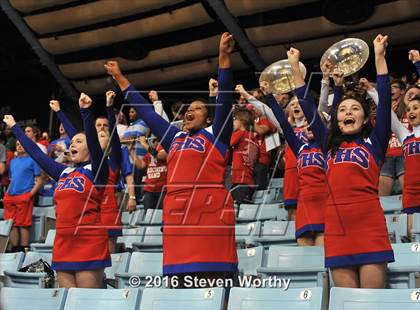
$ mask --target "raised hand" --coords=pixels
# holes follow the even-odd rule
[[[11,115],[5,115],[3,120],[9,128],[12,128],[15,124],[16,126],[16,122],[13,116]]]
[[[420,54],[418,50],[410,50],[409,53],[409,60],[413,62],[414,63],[418,62],[419,60],[420,62]]]
[[[321,70],[323,74],[323,79],[329,79],[333,67],[331,61],[327,59],[327,60],[324,61],[321,66]]]
[[[104,66],[108,74],[115,78],[118,76],[122,75],[121,71],[119,67],[119,63],[118,62],[114,60],[110,60],[105,63]]]
[[[364,77],[359,80],[359,84],[360,88],[361,88],[366,91],[373,89],[373,87],[371,83],[365,78]]]
[[[152,103],[156,101],[159,101],[158,94],[156,91],[152,90],[151,90],[148,95],[149,95],[149,98]]]
[[[267,95],[269,93],[270,89],[270,84],[266,81],[261,81],[259,84],[261,91],[265,94],[263,95]]]
[[[344,81],[344,73],[340,70],[337,67],[335,70],[334,68],[333,75],[332,75],[335,85],[336,86],[342,87],[341,86],[343,85]]]
[[[219,49],[219,53],[229,54],[233,51],[235,43],[233,37],[230,33],[226,32],[224,34],[223,32],[220,42]]]
[[[55,112],[61,111],[60,110],[60,105],[59,101],[55,100],[50,100],[49,105],[51,109]]]
[[[109,107],[113,106],[114,100],[116,96],[115,92],[113,91],[107,91],[106,94],[106,106]]]
[[[92,99],[87,95],[85,93],[81,93],[79,100],[79,107],[82,108],[88,108],[90,107],[92,103]]]
[[[299,66],[300,52],[299,50],[292,47],[287,52],[287,53],[288,60],[291,66],[295,65]]]
[[[218,92],[218,81],[212,78],[209,81],[209,95],[210,97],[214,97],[217,96]]]
[[[388,36],[386,35],[378,34],[374,40],[373,42],[374,46],[375,54],[377,56],[384,57],[386,52],[386,48],[388,44]]]

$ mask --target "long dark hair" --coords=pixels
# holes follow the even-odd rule
[[[331,156],[335,155],[340,145],[345,141],[345,137],[342,133],[338,125],[337,116],[339,107],[342,102],[349,99],[352,99],[360,103],[364,111],[365,117],[368,121],[367,123],[362,125],[362,129],[360,133],[359,132],[359,137],[364,138],[368,137],[372,129],[372,125],[370,121],[370,108],[368,102],[364,99],[358,96],[354,95],[344,96],[339,102],[332,113],[331,122],[331,127],[325,149],[326,152],[331,151]]]

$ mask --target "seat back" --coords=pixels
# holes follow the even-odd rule
[[[262,265],[263,256],[264,250],[263,246],[259,246],[259,247],[240,249],[237,250],[238,258],[238,268],[241,273],[245,275],[258,275],[257,268],[261,267]]]
[[[225,290],[222,288],[196,289],[167,289],[147,288],[143,291],[140,309],[154,310],[161,309],[182,310],[189,309],[212,310],[223,310]]]
[[[133,252],[131,256],[128,268],[128,273],[134,273],[146,276],[147,275],[162,275],[163,257],[163,253],[143,252]]]
[[[241,204],[239,207],[238,218],[237,216],[238,221],[256,221],[257,213],[259,205],[257,204]]]
[[[0,253],[4,253],[6,251],[9,239],[9,235],[12,228],[13,222],[10,218],[9,220],[0,221]]]
[[[127,271],[130,257],[130,253],[124,252],[126,253],[115,253],[111,254],[111,258],[112,264],[110,267],[105,268],[104,272],[105,272],[107,280],[108,279],[114,279],[115,277],[115,273],[122,273]]]
[[[47,235],[46,238],[45,243],[46,245],[50,245],[52,246],[54,242],[56,233],[56,230],[49,230]]]
[[[402,195],[393,195],[391,196],[381,196],[380,198],[380,202],[385,214],[390,214],[401,211],[402,209]]]
[[[238,288],[236,287],[231,289],[229,299],[228,310],[243,310],[266,309],[282,309],[305,310],[322,310],[323,300],[323,288],[318,287],[307,289],[292,289],[284,290],[280,288]]]
[[[265,203],[267,204],[260,205],[258,209],[256,219],[260,221],[271,220],[287,220],[288,215],[287,211],[283,208],[282,208],[280,203]]]
[[[317,270],[321,271],[325,270],[324,265],[324,247],[317,247],[313,246],[309,247],[300,247],[278,246],[274,245],[269,248],[268,256],[267,267],[280,267],[285,270],[289,270],[293,272],[301,270]]]
[[[50,264],[51,264],[52,257],[52,253],[45,253],[31,252],[32,251],[25,253],[25,257],[23,262],[22,267],[26,267],[26,266],[35,262],[39,260],[40,259],[42,259]]]
[[[0,294],[0,309],[32,309],[55,310],[63,310],[66,298],[67,290],[63,288],[57,289],[47,289],[25,288],[14,288],[6,287],[1,289]]]
[[[365,309],[373,310],[393,310],[397,309],[412,310],[418,310],[420,306],[420,289],[401,289],[397,290],[383,289],[364,289],[344,288],[332,287],[330,294],[329,310],[367,310]]]
[[[126,248],[132,248],[132,244],[137,242],[141,242],[143,240],[144,234],[144,227],[137,227],[139,228],[135,228],[123,229],[123,236],[119,236],[117,239],[117,243],[124,244],[125,249]]]
[[[391,288],[411,288],[416,287],[415,278],[415,273],[420,271],[420,243],[399,243],[395,244],[391,244],[394,252],[395,262],[388,264],[388,283]]]
[[[96,289],[74,288],[70,288],[68,292],[64,308],[66,310],[80,310],[84,309],[95,310],[111,310],[118,309],[137,310],[139,304],[141,291],[137,289]]]
[[[407,214],[385,214],[388,232],[388,233],[390,237],[390,241],[393,243],[401,243],[401,238],[406,237],[407,235]]]
[[[21,266],[24,259],[24,253],[22,252],[18,252],[16,253],[4,253],[0,254],[0,276],[4,276],[4,270],[17,271]]]
[[[162,244],[162,235],[161,226],[148,226],[150,227],[146,227],[144,236],[143,241],[143,243],[153,243]]]
[[[244,242],[248,244],[252,242],[252,238],[259,235],[261,227],[261,223],[258,221],[254,222],[253,222],[241,224],[236,224],[235,227],[235,237],[237,241],[243,240]]]
[[[261,237],[265,237],[264,238],[277,240],[278,239],[294,239],[295,237],[295,222],[293,221],[265,221],[263,224],[261,233]]]

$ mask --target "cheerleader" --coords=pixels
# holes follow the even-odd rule
[[[58,182],[54,197],[56,204],[56,236],[54,242],[52,260],[52,268],[57,271],[59,286],[66,288],[74,287],[85,288],[98,288],[102,287],[104,268],[111,266],[111,262],[108,247],[108,237],[105,229],[101,227],[100,217],[99,213],[103,187],[108,181],[108,166],[106,162],[102,162],[103,155],[90,111],[91,99],[86,95],[82,93],[79,100],[79,104],[86,133],[78,133],[72,139],[70,147],[71,158],[76,167],[71,168],[56,162],[43,153],[33,141],[25,136],[24,132],[17,125],[11,114],[4,117],[4,122],[12,128],[13,132],[30,156],[54,179]]]
[[[378,197],[378,186],[380,167],[384,159],[390,135],[390,122],[391,100],[390,83],[386,62],[384,57],[387,40],[387,36],[378,35],[374,41],[379,103],[375,128],[371,127],[369,116],[370,108],[365,101],[357,97],[343,97],[333,111],[331,119],[331,129],[327,139],[326,130],[319,122],[314,122],[313,127],[314,136],[319,145],[326,145],[327,157],[327,179],[329,187],[329,195],[325,215],[325,266],[331,268],[334,285],[340,287],[381,288],[385,286],[387,263],[394,261],[394,256],[388,237],[385,219]],[[295,84],[299,87],[296,92],[301,99],[305,97],[305,90],[303,78],[299,71],[299,51],[292,48],[288,53],[288,58],[291,65],[295,79]],[[307,120],[313,120],[315,107],[308,101],[301,100]]]
[[[183,132],[171,125],[154,112],[153,107],[143,98],[123,75],[115,61],[108,61],[105,65],[107,72],[116,80],[127,99],[161,142],[162,146],[168,152],[167,189],[163,211],[163,274],[179,280],[177,287],[183,287],[185,274],[207,279],[232,278],[237,271],[237,260],[234,227],[235,223],[233,201],[224,184],[224,175],[226,167],[226,158],[232,133],[233,121],[231,113],[233,88],[230,55],[234,44],[233,37],[225,32],[221,38],[219,50],[219,73],[218,77],[219,89],[214,120],[212,125],[211,111],[204,101],[195,100],[191,103],[185,116],[185,127],[188,132]]]

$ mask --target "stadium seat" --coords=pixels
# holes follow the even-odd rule
[[[148,252],[161,252],[162,250],[162,227],[160,226],[149,226],[145,228],[145,231],[143,239],[141,242],[132,242],[133,250],[137,251]]]
[[[32,224],[30,234],[31,237],[30,242],[38,242],[43,241],[42,238],[42,233],[45,229],[44,230],[45,223],[45,219],[46,215],[54,211],[55,213],[55,207],[34,207],[33,210]]]
[[[63,288],[46,289],[26,288],[11,288],[7,287],[1,289],[0,296],[0,309],[5,310],[22,310],[31,309],[54,310],[63,310],[65,301],[66,300],[67,290]]]
[[[122,224],[126,227],[138,227],[139,225],[135,223],[137,223],[141,222],[143,220],[144,214],[145,213],[144,209],[136,209],[135,211],[131,213],[127,212],[122,212],[121,218]]]
[[[264,250],[262,246],[259,247],[240,249],[237,250],[238,258],[238,268],[240,273],[244,275],[251,275],[258,276],[257,269],[262,266]]]
[[[388,264],[388,283],[391,288],[409,288],[420,287],[420,243],[400,243],[398,244],[391,244],[394,251],[395,261],[396,262]]]
[[[6,286],[10,287],[27,288],[35,288],[39,287],[41,288],[45,286],[43,279],[48,275],[45,273],[41,273],[23,272],[8,270],[4,270],[4,273],[7,278],[6,281]],[[42,259],[50,264],[51,264],[52,253],[45,253],[27,252],[25,256],[24,261],[21,267],[25,267],[30,264]]]
[[[39,196],[37,206],[42,207],[46,207],[55,205],[54,204],[53,197],[51,196]]]
[[[129,263],[127,272],[115,272],[115,278],[118,282],[117,287],[120,288],[130,287],[129,281],[130,277],[134,275],[139,277],[140,280],[139,287],[144,287],[147,281],[146,276],[161,276],[162,272],[163,258],[162,253],[153,253],[133,252],[131,256]]]
[[[236,224],[235,227],[235,235],[236,243],[240,245],[244,245],[251,244],[254,236],[258,236],[260,233],[261,226],[261,222],[257,221],[255,222],[240,224]]]
[[[407,214],[385,214],[388,232],[388,233],[391,243],[401,243],[403,239],[407,238]]]
[[[130,258],[130,253],[126,252],[124,253],[115,253],[111,254],[111,256],[112,266],[105,268],[105,272],[107,280],[108,279],[115,279],[115,273],[123,273],[127,271]]]
[[[14,253],[1,253],[0,256],[0,276],[4,276],[4,270],[17,271],[21,266],[24,259],[24,255],[26,255],[22,252],[18,252]]]
[[[13,225],[13,221],[10,219],[8,220],[0,221],[0,253],[4,253],[6,250],[8,245],[9,237]]]
[[[162,225],[162,210],[160,209],[149,209],[147,210],[143,220],[139,222],[136,223],[139,225]]]
[[[278,189],[266,189],[268,190],[264,190],[261,194],[255,194],[257,195],[253,197],[253,203],[260,204],[267,204],[276,202],[277,195]]]
[[[41,235],[41,240],[46,240],[49,231],[51,230],[55,230],[56,228],[56,217],[55,208],[48,208],[47,212],[46,212],[44,217],[44,221],[43,225],[41,225],[43,229],[42,228]]]
[[[3,220],[4,218],[4,209],[2,208],[0,208],[0,220]]]
[[[287,220],[287,211],[283,208],[282,208],[280,203],[272,203],[270,204],[241,204],[239,208],[239,212],[238,216],[236,220],[238,223],[243,222],[261,221],[272,220]]]
[[[57,230],[50,230],[47,235],[46,239],[44,243],[31,243],[30,245],[31,251],[36,252],[48,253],[52,253],[53,245],[55,237],[56,231]]]
[[[140,309],[155,310],[161,309],[182,310],[188,309],[201,310],[223,310],[225,291],[223,288],[187,289],[169,289],[145,288],[142,295]]]
[[[254,238],[253,240],[254,244],[259,243],[263,245],[267,250],[270,245],[276,244],[287,245],[296,245],[295,236],[295,221],[265,221],[262,226],[261,235]]]
[[[145,227],[139,227],[135,228],[123,229],[123,236],[119,236],[117,239],[117,244],[122,244],[124,250],[132,249],[133,248],[132,244],[135,242],[139,242],[143,239]]]
[[[420,290],[408,289],[391,290],[389,289],[364,289],[342,288],[332,287],[330,294],[329,310],[394,310],[398,309],[405,310],[418,310],[420,307]]]
[[[284,184],[284,178],[272,178],[269,183],[268,188],[283,188]]]
[[[139,309],[139,305],[141,293],[140,289],[92,289],[70,288],[68,292],[64,307],[64,310],[83,310],[87,309],[92,310],[113,310],[118,309],[135,310]]]
[[[400,195],[394,195],[392,196],[381,196],[380,198],[380,202],[385,214],[391,214],[402,211],[402,196]]]
[[[414,213],[413,216],[413,224],[411,232],[411,237],[413,242],[420,242],[420,213]]]
[[[267,266],[256,269],[265,279],[270,276],[281,275],[282,277],[291,278],[290,287],[296,288],[319,287],[328,288],[328,281],[327,270],[324,266],[324,251],[323,247],[298,247],[276,246],[270,246],[268,256]]]
[[[276,309],[293,310],[319,310],[323,309],[323,289],[319,287],[300,289],[292,289],[284,290],[280,288],[266,288],[262,289],[258,288],[238,288],[236,287],[231,289],[229,297],[228,310],[272,310]]]

